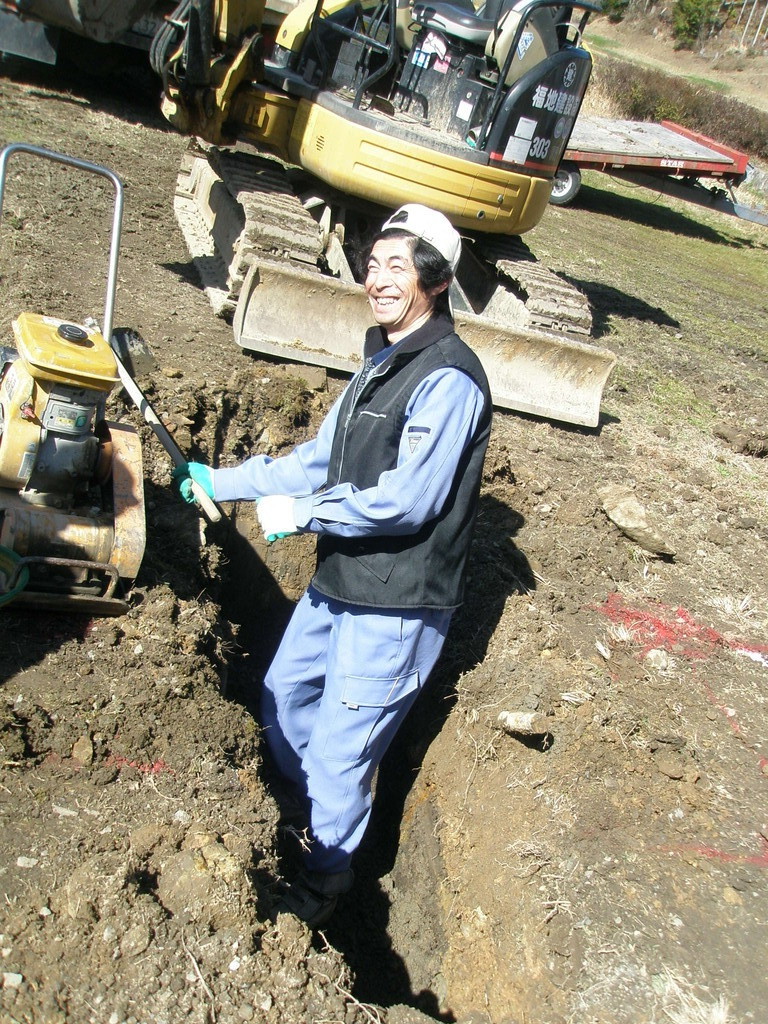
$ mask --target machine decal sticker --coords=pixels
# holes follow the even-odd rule
[[[503,160],[507,162],[523,165],[527,159],[531,144],[530,140],[519,138],[512,136],[508,140],[503,153]]]
[[[530,140],[532,139],[536,130],[538,123],[537,121],[526,117],[521,117],[518,121],[518,123],[514,133],[515,137]]]
[[[538,124],[538,121],[530,118],[520,117],[513,136],[508,139],[504,152],[503,158],[508,161],[522,164],[528,157]]]
[[[455,111],[455,117],[466,122],[470,119],[473,109],[473,104],[467,100],[461,100]]]
[[[9,402],[11,401],[18,384],[18,376],[12,363],[3,380],[3,391],[7,394]]]
[[[533,33],[529,31],[525,31],[522,35],[518,44],[517,51],[518,59],[522,61],[526,54],[535,37]]]
[[[431,31],[421,43],[418,50],[411,56],[412,63],[418,67],[425,68],[431,67],[440,73],[444,73],[450,68],[450,62],[446,59],[447,49],[447,42],[439,35]],[[434,63],[432,59],[434,54]]]
[[[575,62],[571,62],[566,67],[563,77],[563,84],[566,89],[570,89],[576,79],[577,69]]]
[[[27,482],[31,476],[34,468],[37,454],[37,445],[30,446],[30,450],[24,453],[22,458],[18,475],[19,480]]]

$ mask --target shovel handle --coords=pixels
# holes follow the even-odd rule
[[[131,398],[144,419],[176,466],[184,464],[187,460],[134,379],[123,362],[114,339],[111,337],[111,344],[121,382],[126,391]],[[218,506],[195,481],[191,480],[192,492],[196,503],[208,520],[213,523],[221,520],[222,514]]]
[[[196,481],[190,479],[191,485],[191,490],[196,503],[198,504],[206,517],[211,523],[221,521],[221,512],[216,504]]]

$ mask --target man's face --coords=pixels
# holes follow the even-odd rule
[[[403,238],[381,239],[375,244],[367,265],[365,281],[365,288],[376,322],[386,330],[390,341],[395,341],[428,319],[432,312],[436,296],[443,289],[439,288],[428,292],[422,290],[413,261],[411,239]]]

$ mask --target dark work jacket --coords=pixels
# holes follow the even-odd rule
[[[424,608],[449,609],[461,604],[484,459],[491,427],[492,401],[486,376],[478,357],[455,333],[450,318],[438,314],[402,341],[392,357],[377,367],[357,398],[351,386],[343,399],[331,451],[327,486],[347,481],[359,489],[375,486],[382,473],[395,468],[409,400],[418,384],[433,371],[452,366],[468,374],[482,391],[486,403],[475,433],[464,452],[451,489],[440,513],[412,534],[346,538],[323,535],[318,538],[315,588],[326,596],[357,605],[393,609]],[[384,347],[387,339],[379,326],[367,330],[364,355],[371,356]]]

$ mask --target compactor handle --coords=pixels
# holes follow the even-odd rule
[[[187,460],[137,383],[131,375],[117,351],[114,352],[119,376],[126,391],[149,426],[176,466],[184,464]],[[192,480],[192,491],[197,503],[210,522],[217,522],[223,517],[218,505]],[[113,342],[113,351],[118,347]]]
[[[0,215],[1,217],[7,165],[11,157],[18,152],[23,152],[60,163],[107,178],[112,183],[115,192],[107,283],[102,330],[103,338],[111,339],[114,312],[119,252],[121,237],[124,200],[122,180],[114,173],[106,167],[26,143],[13,143],[4,147],[0,152]]]

